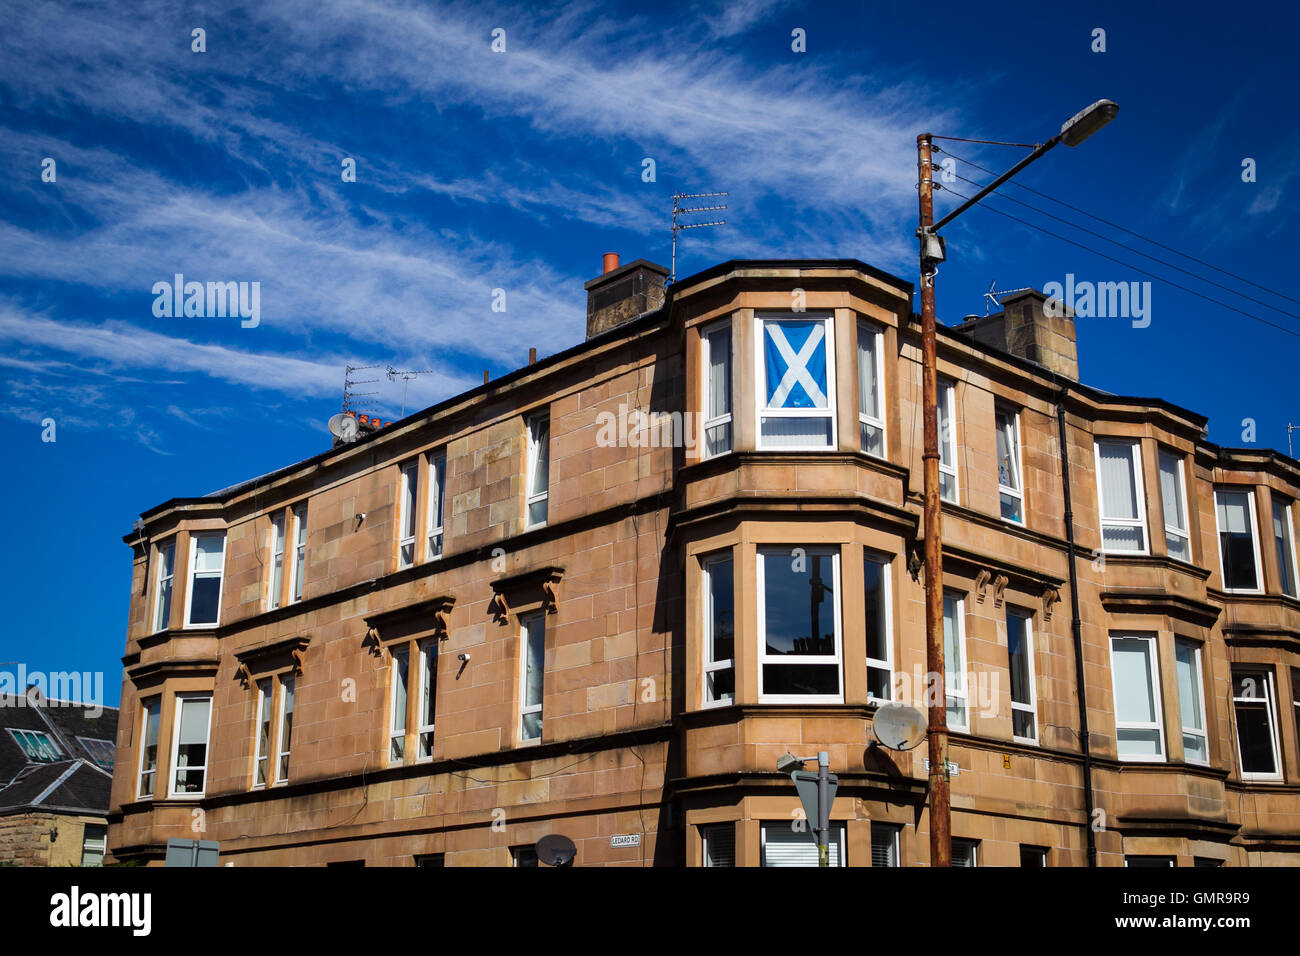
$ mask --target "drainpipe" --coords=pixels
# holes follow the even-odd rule
[[[1086,853],[1087,865],[1094,868],[1097,864],[1095,835],[1092,827],[1093,813],[1092,765],[1088,725],[1083,653],[1076,567],[1076,549],[1069,468],[1069,461],[1065,414],[1065,401],[1068,394],[1068,386],[1061,386],[1056,405],[1064,499],[1064,514],[1069,570],[1069,583],[1072,615],[1071,626],[1076,668],[1076,688],[1078,703],[1083,776],[1083,787],[1086,819],[1085,824]]]

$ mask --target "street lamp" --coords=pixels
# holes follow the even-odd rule
[[[940,505],[936,327],[934,278],[937,264],[945,259],[944,241],[937,231],[1060,143],[1075,147],[1113,119],[1119,108],[1113,101],[1101,99],[1067,120],[1053,138],[1034,147],[1029,155],[936,223],[933,219],[932,134],[918,135],[919,199],[919,224],[918,231],[922,307],[924,527],[927,659],[929,677],[928,724],[931,866],[951,866],[950,804],[946,710],[946,688],[942,610],[941,509]]]

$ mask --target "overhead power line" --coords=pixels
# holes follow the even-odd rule
[[[1196,257],[1076,206],[1018,182],[1012,181],[1011,185],[1058,204],[1112,228],[1130,235],[1203,266],[1247,284],[1259,290],[1300,305],[1300,300],[1270,288]],[[961,162],[989,175],[998,175],[995,172],[951,152],[935,147],[936,151],[942,152]]]
[[[1107,260],[1172,286],[1211,303],[1262,323],[1289,335],[1300,338],[1300,332],[1282,326],[1232,305],[1218,300],[1174,281],[1109,255],[1098,250],[989,205],[987,197],[978,204],[982,208],[1050,236],[1075,246]],[[944,185],[943,190],[966,201],[970,198]]]

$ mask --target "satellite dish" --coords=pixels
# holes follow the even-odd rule
[[[918,745],[925,736],[926,728],[926,718],[919,709],[898,703],[892,702],[881,705],[877,710],[873,720],[873,732],[877,740],[885,747],[892,750],[909,750]]]
[[[340,413],[331,417],[328,423],[329,431],[343,442],[351,442],[356,439],[358,431],[358,423],[354,417],[345,413]]]
[[[576,847],[572,840],[565,836],[558,834],[551,834],[541,838],[536,844],[535,849],[539,861],[549,866],[558,867],[564,867],[571,866],[576,853]]]

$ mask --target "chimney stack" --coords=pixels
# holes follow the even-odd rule
[[[641,258],[621,267],[618,253],[605,253],[603,259],[603,274],[583,285],[588,292],[587,339],[660,308],[665,299],[669,269]]]
[[[988,316],[968,318],[954,330],[969,336],[980,343],[1028,360],[1075,381],[1079,378],[1077,349],[1073,311],[1063,304],[1058,304],[1060,315],[1054,315],[1045,307],[1048,297],[1035,289],[1025,289],[1007,295],[1001,299],[1002,311]]]

